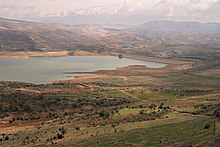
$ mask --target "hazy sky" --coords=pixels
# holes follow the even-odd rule
[[[126,15],[136,15],[145,16],[147,20],[149,18],[154,18],[154,20],[164,18],[170,18],[174,19],[183,20],[207,21],[213,21],[220,22],[220,0],[0,0],[0,17],[21,19],[24,18],[38,18],[47,17],[64,16],[68,15],[70,11],[72,11],[84,8],[101,7],[112,9],[116,7],[120,7],[126,8]]]

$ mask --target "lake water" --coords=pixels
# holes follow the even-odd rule
[[[120,59],[118,57],[108,56],[71,56],[67,57],[38,57],[25,59],[9,58],[0,58],[0,80],[9,81],[18,81],[34,83],[38,84],[45,83],[49,83],[57,80],[61,80],[68,79],[70,75],[68,75],[62,73],[66,72],[90,72],[100,70],[105,70],[114,69],[117,67],[122,67],[130,65],[145,65],[152,68],[160,68],[166,66],[166,64],[152,62],[142,61],[131,59],[126,58]],[[71,75],[72,76],[80,76],[78,75]]]

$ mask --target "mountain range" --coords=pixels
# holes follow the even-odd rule
[[[95,5],[90,7],[84,6],[81,8],[71,8],[71,7],[67,10],[49,12],[45,11],[44,13],[40,12],[35,12],[33,17],[32,15],[22,18],[29,21],[33,21],[51,23],[61,23],[73,25],[75,24],[94,23],[104,24],[107,23],[133,24],[137,25],[144,22],[152,20],[194,20],[202,22],[206,22],[210,21],[215,22],[219,22],[218,11],[220,7],[220,1],[214,0],[197,0],[196,2],[192,1],[174,1],[168,0],[170,1],[158,0],[139,0],[135,1],[131,0],[120,0],[117,2],[109,4]]]
[[[216,23],[208,23],[204,24],[195,22],[185,22],[163,21],[153,21],[138,25],[103,24],[88,24],[76,25],[54,24],[37,23],[15,20],[4,19],[0,18],[0,51],[49,51],[72,50],[79,49],[88,51],[101,53],[104,52],[118,52],[132,54],[145,54],[149,56],[171,57],[176,56],[199,56],[203,55],[216,56],[220,53],[220,24]]]

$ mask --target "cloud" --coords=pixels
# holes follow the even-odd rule
[[[126,6],[126,11],[127,15],[135,15],[146,16],[146,18],[156,18],[154,19],[167,18],[180,19],[189,20],[206,21],[210,21],[219,20],[220,16],[219,10],[220,6],[220,0],[0,0],[0,17],[13,18],[21,19],[22,18],[32,18],[53,17],[64,16],[68,14],[68,12],[75,10],[99,6],[100,7],[105,7],[111,5],[124,5],[124,9]]]
[[[220,13],[218,12],[220,7],[220,0],[151,0],[147,1],[141,0],[136,0],[141,3],[138,4],[137,2],[136,6],[138,5],[142,6],[132,13],[136,14],[141,13],[142,15],[146,15],[146,18],[149,18],[162,19],[160,18],[167,19],[190,20],[201,21],[220,21]],[[132,0],[127,0],[127,3],[130,4],[130,7],[135,6],[135,2]]]
[[[215,2],[209,9],[206,10],[208,11],[205,11],[205,15],[212,15],[218,17],[220,17],[219,14],[220,16],[220,1]]]

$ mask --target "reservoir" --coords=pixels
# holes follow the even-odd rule
[[[69,79],[69,76],[81,76],[78,74],[66,75],[65,72],[91,72],[99,70],[107,70],[114,69],[118,67],[122,67],[130,65],[144,65],[151,68],[158,68],[165,67],[167,64],[153,62],[143,61],[125,58],[121,59],[117,57],[109,56],[70,56],[66,57],[36,57],[24,59],[16,58],[0,58],[0,80],[7,81],[18,81],[39,84],[49,83],[54,81],[61,80]]]

